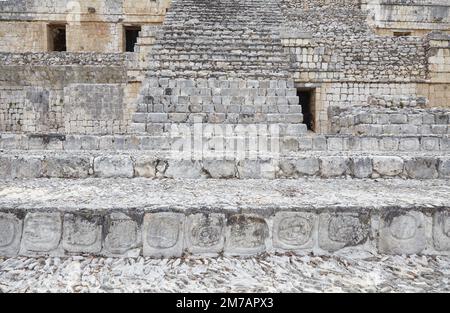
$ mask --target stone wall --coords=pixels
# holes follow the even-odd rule
[[[438,30],[446,32],[450,34],[450,3],[446,0],[363,0],[362,9],[370,11],[370,24],[375,30],[377,34],[391,36],[397,32],[409,32],[413,35],[422,36],[433,30]]]
[[[135,110],[130,107],[137,94],[129,94],[127,71],[134,66],[135,60],[129,55],[122,54],[68,53],[13,54],[3,53],[0,57],[0,70],[2,74],[0,81],[0,131],[9,132],[42,133],[75,133],[86,134],[125,133],[129,124],[131,112]]]
[[[317,131],[326,133],[329,129],[328,118],[328,106],[353,106],[368,105],[372,97],[426,97],[428,105],[434,107],[447,107],[449,95],[448,52],[448,36],[434,33],[424,37],[386,37],[375,34],[367,21],[368,13],[360,8],[367,9],[358,1],[304,1],[286,0],[282,2],[286,23],[282,34],[284,47],[290,55],[291,71],[298,87],[314,89],[315,101],[315,123],[318,127]]]
[[[450,243],[447,228],[450,213],[445,209],[434,212],[411,205],[412,209],[357,207],[342,212],[342,208],[289,209],[255,210],[245,209],[243,214],[226,207],[208,214],[198,209],[179,209],[171,212],[157,207],[151,209],[115,210],[108,212],[103,209],[88,208],[77,211],[58,208],[54,210],[1,210],[0,215],[1,234],[4,244],[0,249],[0,256],[5,257],[50,255],[60,257],[82,254],[116,257],[136,257],[140,255],[156,258],[180,257],[184,254],[202,256],[249,256],[274,252],[325,255],[342,250],[347,253],[352,250],[368,254],[395,254],[448,255]]]
[[[170,0],[147,1],[143,0],[98,0],[92,1],[54,0],[42,2],[37,0],[30,1],[20,0],[8,1],[0,1],[0,52],[41,52],[48,51],[47,26],[51,24],[66,24],[67,42],[67,50],[71,52],[124,52],[124,27],[131,25],[149,25],[162,22],[170,4]]]

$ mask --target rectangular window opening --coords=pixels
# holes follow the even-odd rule
[[[299,98],[302,109],[303,119],[304,117],[304,122],[307,126],[308,130],[315,132],[316,128],[315,99],[315,89],[298,88],[297,95]]]
[[[135,46],[137,42],[141,28],[140,26],[126,26],[124,27],[125,45],[125,51],[128,52],[135,52]]]
[[[48,50],[51,51],[67,51],[66,38],[66,25],[48,25]]]
[[[395,32],[392,34],[396,37],[407,37],[412,35],[412,32],[408,31],[397,31],[399,32]]]

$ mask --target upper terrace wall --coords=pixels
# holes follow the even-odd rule
[[[157,23],[162,23],[167,9],[170,4],[170,0],[157,0],[153,1],[141,0],[50,0],[46,1],[32,0],[8,0],[0,2],[0,52],[41,52],[48,51],[47,28],[48,24],[66,24],[67,40],[67,51],[72,52],[100,52],[109,53],[124,52],[124,34],[123,27],[129,25],[141,25]],[[94,8],[95,12],[88,10]]]
[[[133,54],[66,53],[34,53],[22,54],[0,53],[0,121],[0,131],[4,132],[29,133],[66,133],[101,134],[126,133],[133,109],[131,106],[136,94],[129,94],[131,85],[127,84],[127,72],[136,62],[132,60]]]
[[[427,97],[429,106],[440,107],[449,105],[450,91],[450,77],[448,69],[449,37],[443,36],[439,39],[433,39],[435,35],[420,37],[414,36],[404,37],[382,36],[375,33],[368,21],[368,12],[360,9],[365,7],[357,0],[330,1],[326,0],[316,1],[282,0],[284,12],[286,18],[283,43],[291,56],[291,71],[298,85],[308,88],[315,88],[315,111],[316,124],[321,126],[319,131],[326,132],[328,127],[328,108],[332,106],[346,107],[369,104],[369,98],[388,96],[396,98],[406,95],[412,97]]]
[[[375,30],[377,34],[386,35],[393,35],[394,32],[403,31],[407,31],[414,35],[424,35],[432,30],[438,30],[446,32],[450,34],[450,2],[447,0],[363,0],[362,9],[370,11],[371,18],[369,21],[371,25]]]

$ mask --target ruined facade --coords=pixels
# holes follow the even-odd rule
[[[277,1],[271,21],[260,20],[264,17],[244,16],[255,12],[252,6],[225,3],[220,5],[235,8],[242,20],[227,23],[241,30],[218,31],[212,22],[209,29],[216,31],[216,37],[207,39],[208,33],[203,36],[205,49],[214,48],[205,55],[191,53],[197,48],[194,36],[207,31],[196,27],[204,26],[194,13],[183,13],[187,10],[203,10],[201,2],[170,6],[169,1],[100,1],[96,2],[50,1],[44,5],[36,1],[1,1],[0,6],[1,14],[0,29],[0,64],[2,73],[0,105],[0,130],[9,132],[83,134],[132,134],[131,126],[134,112],[142,113],[136,105],[144,76],[164,77],[155,67],[184,67],[188,70],[177,78],[193,78],[198,74],[205,78],[228,76],[232,70],[233,76],[268,80],[284,76],[306,102],[309,128],[318,133],[340,132],[336,128],[337,117],[330,115],[329,108],[394,103],[395,108],[405,102],[424,107],[447,107],[449,76],[448,36],[449,30],[449,5],[442,1]],[[278,41],[268,46],[263,37],[270,35],[241,33],[242,29],[250,30],[265,26]],[[198,113],[214,113],[214,122],[222,123],[228,119],[222,113],[237,114],[242,112],[233,108],[231,113],[207,109]],[[229,53],[235,53],[236,68],[229,67],[221,60]],[[170,32],[171,27],[176,27],[184,22],[183,35]],[[183,121],[183,115],[178,114],[161,122]],[[293,120],[298,110],[292,106],[286,113]],[[259,40],[260,47],[246,46],[251,40]],[[235,46],[230,50],[220,50],[220,44]],[[149,113],[189,113],[157,110]],[[256,77],[253,68],[258,66],[263,67]],[[255,57],[242,56],[244,52],[256,53]],[[154,40],[158,33],[162,36],[156,45]],[[247,41],[236,42],[242,34]],[[259,119],[250,118],[244,122],[250,123]],[[87,98],[79,97],[80,93],[91,95]],[[168,14],[165,28],[160,27]],[[66,52],[54,52],[56,46]],[[298,93],[291,90],[289,95],[295,97]],[[231,105],[243,106],[242,100]],[[251,25],[252,20],[264,24]],[[189,28],[198,33],[189,35]],[[231,115],[230,122],[239,121]],[[182,97],[181,104],[189,104]],[[244,104],[253,106],[254,100]],[[230,37],[228,42],[218,40]],[[295,100],[286,98],[282,103]],[[272,114],[285,114],[275,110]],[[262,97],[255,100],[260,105]],[[215,12],[208,12],[210,19]],[[262,122],[268,120],[259,116]]]
[[[97,1],[7,1],[0,1],[0,174],[3,179],[64,178],[249,179],[350,178],[354,180],[448,180],[450,175],[450,4],[445,0],[209,0],[135,1],[119,0]],[[118,256],[143,255],[163,257],[181,254],[186,248],[192,253],[247,255],[273,250],[334,252],[344,248],[363,247],[376,252],[450,254],[449,207],[443,206],[434,212],[424,206],[388,211],[393,206],[336,209],[282,206],[245,214],[231,210],[207,212],[198,209],[168,208],[161,204],[161,208],[141,208],[135,212],[109,212],[107,207],[95,217],[78,215],[60,208],[22,215],[0,207],[0,228],[25,233],[24,237],[0,246],[0,254],[15,255],[90,253]],[[80,225],[95,239],[91,245],[77,243]],[[47,234],[36,234],[33,229],[40,224],[50,225]],[[55,242],[50,246],[32,238],[49,235]],[[180,149],[188,150],[188,157],[175,154]]]

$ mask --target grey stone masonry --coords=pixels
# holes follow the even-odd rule
[[[287,79],[288,59],[284,53],[277,27],[283,22],[279,1],[275,0],[223,0],[219,1],[199,0],[173,0],[162,30],[153,49],[148,72],[149,77],[193,78],[228,77],[242,77],[252,79]]]
[[[335,180],[298,180],[241,182],[236,180],[222,182],[141,180],[137,181],[110,179],[99,184],[94,181],[83,182],[66,180],[55,182],[25,181],[2,181],[3,188],[9,191],[8,197],[0,198],[0,257],[95,255],[113,257],[136,257],[140,255],[161,258],[181,257],[184,253],[199,256],[216,256],[221,255],[252,256],[267,252],[325,255],[342,252],[352,252],[374,254],[391,254],[450,255],[448,181],[435,181],[427,182],[396,180],[373,181]],[[91,196],[89,202],[82,201],[87,195]]]
[[[260,136],[260,140],[270,148],[271,140],[278,142],[280,153],[289,153],[313,151],[330,152],[373,152],[394,153],[415,152],[448,154],[450,150],[450,135],[386,135],[358,136],[337,134],[333,135],[314,135],[306,134],[306,124],[291,124],[253,125],[249,128],[240,128],[238,124],[219,125],[215,124],[205,124],[198,130],[202,132],[199,138],[195,138],[196,132],[195,125],[181,124],[160,123],[152,125],[153,135],[108,135],[104,136],[86,135],[65,135],[45,134],[39,135],[17,134],[0,134],[0,150],[7,151],[36,151],[40,150],[51,151],[84,151],[88,152],[101,151],[107,152],[116,151],[154,151],[165,152],[172,151],[181,145],[191,143],[200,138],[203,153],[211,153],[220,148],[225,149],[227,145],[235,146],[238,141],[245,153],[251,148],[248,139],[257,138],[253,133]],[[270,133],[272,125],[280,132]]]
[[[300,124],[304,121],[302,111],[293,81],[288,78],[289,58],[282,45],[279,29],[283,20],[278,0],[215,1],[197,0],[174,0],[148,57],[147,78],[144,82],[137,104],[137,111],[133,117],[133,130],[138,133],[154,133],[154,124],[163,123],[262,124],[282,123],[287,124]]]
[[[47,178],[83,179],[92,178],[153,178],[188,179],[279,179],[304,177],[374,179],[395,177],[415,180],[446,179],[450,178],[450,157],[446,154],[415,153],[409,152],[395,153],[359,152],[352,153],[340,152],[306,152],[282,154],[251,155],[247,158],[241,158],[236,155],[227,155],[219,151],[214,154],[206,154],[198,159],[191,159],[191,155],[185,157],[168,152],[123,152],[117,153],[72,151],[68,153],[61,153],[55,154],[50,151],[30,153],[0,153],[0,179]]]
[[[450,134],[450,110],[446,109],[432,108],[420,108],[409,106],[403,107],[401,104],[393,106],[365,106],[341,108],[337,107],[329,107],[330,125],[330,132],[334,134],[365,135],[443,135]]]
[[[138,100],[137,111],[133,116],[133,123],[135,132],[154,133],[154,125],[161,124],[185,123],[236,124],[300,124],[304,121],[302,111],[293,81],[275,80],[254,80],[234,79],[230,80],[213,78],[205,79],[173,79],[159,78],[159,79],[146,79]]]

